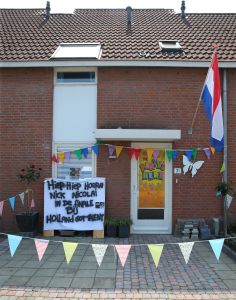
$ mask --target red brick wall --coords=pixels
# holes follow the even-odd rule
[[[99,68],[98,95],[98,128],[116,128],[120,126],[126,128],[181,129],[181,140],[173,143],[173,148],[182,149],[194,147],[209,147],[209,125],[203,109],[203,104],[200,105],[192,135],[187,134],[199,98],[207,70],[187,68],[183,69],[157,68]],[[190,174],[182,175],[173,175],[173,225],[177,218],[202,217],[207,219],[216,216],[222,215],[223,204],[221,199],[215,197],[215,186],[221,179],[220,169],[222,164],[222,153],[214,155],[211,160],[207,160],[204,154],[201,150],[196,158],[205,160],[205,164],[193,179]],[[107,205],[107,215],[117,216],[122,215],[130,215],[130,162],[127,154],[123,153],[121,158],[115,161],[109,160],[107,155],[100,155],[98,162],[98,175],[110,178],[107,184],[107,197],[109,201]],[[229,120],[230,156],[229,171],[230,179],[236,181],[235,166],[235,140],[236,136],[235,107],[235,71],[230,71],[229,78],[229,109],[231,110]],[[182,158],[180,154],[178,160],[174,162],[173,167],[182,167]],[[114,188],[109,186],[112,180]]]
[[[0,196],[1,200],[17,194],[25,190],[25,184],[19,182],[16,175],[27,164],[31,163],[42,168],[41,179],[34,185],[36,208],[40,211],[41,223],[42,225],[43,211],[43,178],[51,176],[51,155],[52,127],[53,83],[53,74],[52,69],[21,69],[2,69],[0,72],[0,91],[1,105],[0,109],[1,113],[0,124],[1,131],[0,144]],[[13,232],[17,230],[14,213],[12,211],[9,202],[6,200],[3,210],[3,216],[1,220],[1,231],[11,231]],[[17,196],[15,203],[15,212],[22,210],[22,206]]]

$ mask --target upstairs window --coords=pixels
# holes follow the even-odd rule
[[[75,82],[84,83],[91,83],[95,82],[95,72],[57,72],[57,77],[56,79],[57,83],[77,83]]]

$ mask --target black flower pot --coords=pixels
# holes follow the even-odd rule
[[[22,213],[16,214],[16,221],[19,228],[21,232],[30,232],[37,231],[38,224],[39,218],[39,212],[32,212],[30,213]]]
[[[128,224],[126,225],[119,225],[118,236],[121,238],[128,238],[130,235],[130,225]]]
[[[113,225],[107,225],[106,228],[106,233],[107,237],[117,237],[117,226]]]

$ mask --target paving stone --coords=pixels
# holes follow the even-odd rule
[[[52,278],[52,277],[39,276],[35,276],[33,277],[27,282],[26,286],[31,287],[47,287]]]
[[[15,276],[32,276],[37,270],[38,269],[28,268],[22,268],[18,270],[14,275]]]
[[[44,268],[59,268],[62,263],[60,262],[53,261],[51,262],[52,261],[48,261],[46,262],[39,267]]]
[[[88,270],[92,269],[91,270],[95,269],[96,270],[98,269],[98,265],[97,262],[91,262],[87,263],[89,262],[84,262],[82,261],[79,266],[80,271],[81,270],[83,270],[90,269]]]
[[[12,276],[4,283],[8,286],[16,286],[20,287],[24,286],[27,282],[28,281],[30,280],[30,277],[22,276]]]
[[[50,255],[47,259],[47,261],[54,262],[54,261],[59,262],[63,262],[65,259],[65,255],[59,254],[55,254],[57,255]]]
[[[54,288],[66,288],[70,287],[71,281],[72,283],[72,278],[58,277],[54,277],[50,282],[48,286]]]
[[[230,271],[216,271],[216,272],[222,280],[229,279],[233,279],[233,280],[235,279],[236,281],[236,272]]]
[[[62,269],[66,268],[64,269],[71,269],[69,268],[74,269],[79,269],[80,262],[70,262],[68,265],[68,263],[64,261],[65,262],[61,263],[60,268]]]
[[[209,265],[215,269],[216,270],[220,270],[218,271],[226,270],[224,271],[229,270],[231,269],[227,266],[227,265],[223,263],[218,263],[220,264],[211,264]]]
[[[38,267],[42,266],[43,263],[35,260],[36,261],[30,261],[26,262],[23,266],[23,268],[40,268]]]
[[[99,269],[110,270],[116,270],[117,266],[117,264],[112,262],[108,263],[110,262],[102,262],[99,268]]]
[[[93,288],[101,289],[106,288],[104,289],[108,289],[112,288],[111,289],[115,288],[115,279],[110,278],[96,277],[95,276]]]
[[[16,261],[11,261],[4,265],[6,266],[3,267],[20,267],[26,263],[26,261],[22,260],[23,261],[19,260],[18,260]]]
[[[71,287],[74,288],[79,289],[77,288],[86,289],[91,289],[93,287],[94,279],[95,278],[86,278],[78,277],[80,278],[76,277],[78,278],[74,278],[71,284]]]
[[[6,267],[0,269],[0,275],[7,275],[5,276],[9,275],[13,275],[17,270],[17,268],[4,268]]]
[[[57,270],[55,274],[55,276],[64,277],[74,277],[77,272],[77,267],[76,269],[74,268],[70,268],[64,269],[66,268],[61,268]]]
[[[77,274],[76,272],[75,277],[84,277],[88,278],[91,277],[95,277],[95,275],[97,271],[93,269],[88,270],[90,269],[86,270],[81,270],[77,271]]]
[[[82,262],[96,262],[97,261],[94,255],[92,256],[85,255],[82,260]]]
[[[10,275],[6,276],[0,276],[0,286],[4,284],[10,277]]]
[[[96,277],[102,277],[115,278],[116,276],[116,271],[114,270],[108,270],[98,269],[96,273]]]
[[[223,280],[224,284],[231,290],[236,290],[236,280],[233,280],[229,279],[227,280]]]
[[[59,269],[51,269],[41,268],[39,269],[38,269],[36,273],[35,272],[34,276],[39,277],[46,276],[44,277],[54,276],[54,275],[57,271]]]

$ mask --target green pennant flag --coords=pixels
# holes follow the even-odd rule
[[[156,267],[157,267],[161,256],[164,245],[162,244],[157,244],[155,245],[148,245],[149,250],[151,254]]]
[[[193,160],[196,160],[197,156],[197,149],[195,148],[190,149],[192,150],[192,154]]]
[[[82,159],[82,153],[81,149],[77,149],[79,150],[75,150],[74,152],[77,157],[79,160]]]
[[[166,152],[169,162],[171,162],[173,155],[173,151],[171,150],[166,150]]]
[[[67,242],[63,242],[63,246],[64,250],[67,263],[69,264],[70,261],[78,245],[77,243]]]

